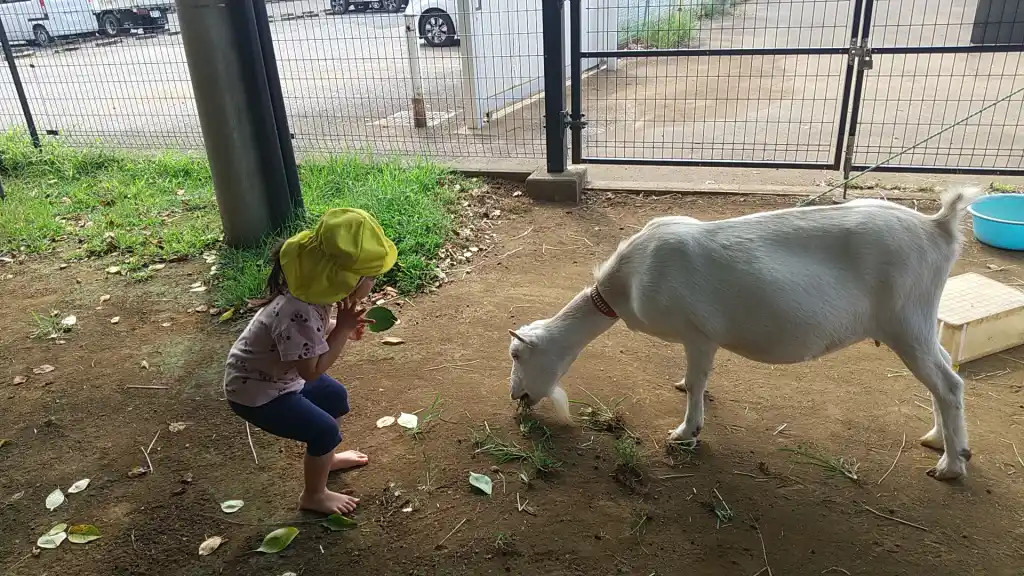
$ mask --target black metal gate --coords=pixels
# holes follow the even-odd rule
[[[572,131],[571,159],[575,163],[863,170],[1024,84],[1024,0],[660,0],[568,0],[570,27],[570,110],[562,125]],[[896,158],[880,170],[1024,175],[1024,98],[1016,97]],[[584,34],[617,34],[614,50],[583,50]],[[604,68],[583,77],[582,59],[606,60]],[[610,19],[606,2],[624,3]],[[643,3],[643,17],[632,19],[629,11]],[[584,11],[604,10],[603,16]]]

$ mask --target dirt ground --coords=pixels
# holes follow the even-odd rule
[[[221,398],[222,360],[240,325],[216,325],[208,314],[186,312],[203,300],[188,287],[208,270],[199,264],[172,264],[147,283],[131,284],[103,273],[103,263],[75,264],[61,271],[56,257],[0,266],[1,287],[8,303],[0,319],[0,360],[2,364],[0,436],[11,440],[0,448],[0,571],[7,575],[250,574],[503,574],[851,574],[1024,574],[1024,465],[1013,452],[1024,447],[1024,349],[963,366],[973,456],[965,481],[946,485],[925,475],[938,456],[915,442],[932,424],[924,387],[907,375],[892,351],[866,342],[820,360],[793,366],[768,366],[721,353],[711,379],[709,411],[701,447],[691,459],[666,456],[664,438],[683,418],[685,396],[671,388],[686,366],[681,349],[616,327],[585,350],[564,381],[571,400],[624,398],[625,425],[641,439],[643,480],[633,490],[616,481],[613,437],[555,424],[545,402],[538,416],[554,431],[552,452],[564,466],[524,486],[513,463],[491,472],[492,460],[474,453],[472,434],[487,422],[494,433],[520,437],[507,394],[507,329],[553,314],[589,281],[593,267],[648,218],[667,213],[712,219],[789,206],[792,201],[755,197],[617,198],[571,209],[508,198],[498,232],[503,241],[476,258],[468,275],[398,308],[403,322],[390,333],[406,344],[387,348],[371,339],[356,346],[330,372],[349,386],[353,412],[343,423],[344,445],[370,454],[369,467],[332,478],[331,487],[352,489],[362,500],[354,531],[330,533],[293,507],[300,487],[302,447],[253,430],[254,462],[243,424]],[[1010,284],[1024,275],[1024,259],[970,242],[954,273],[976,270]],[[36,538],[58,522],[96,524],[104,538],[30,555]],[[29,339],[32,313],[53,308],[78,315],[79,327],[62,344]],[[437,394],[445,409],[419,439],[373,424],[380,416],[425,409]],[[801,446],[859,461],[859,484],[804,463],[783,449]],[[265,533],[288,524],[301,529],[292,546],[276,556],[253,553]],[[43,505],[47,494],[88,476],[93,484],[51,513]],[[470,472],[489,473],[496,483],[492,497],[472,492],[466,479]],[[153,474],[131,480],[126,472],[145,463],[143,451],[159,432],[151,452]],[[210,557],[196,555],[200,542],[220,534],[228,541]],[[710,509],[721,496],[735,516],[720,526]],[[216,502],[243,498],[246,507],[228,517]],[[873,514],[866,508],[919,525],[914,527]],[[43,363],[56,366],[48,375],[31,374]],[[171,422],[187,422],[185,430],[169,432]]]

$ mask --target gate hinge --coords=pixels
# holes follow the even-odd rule
[[[859,61],[860,69],[865,70],[869,70],[873,69],[872,49],[870,47],[862,46],[850,47],[849,53],[851,57]]]
[[[563,111],[562,116],[562,123],[565,128],[571,129],[582,129],[587,126],[587,121],[583,120],[586,115],[580,114],[580,120],[573,120],[569,112],[567,111]]]

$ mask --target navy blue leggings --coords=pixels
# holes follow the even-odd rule
[[[304,442],[307,446],[307,452],[310,456],[319,457],[332,452],[343,439],[336,419],[350,412],[347,391],[343,385],[324,373],[316,381],[306,382],[301,391],[285,394],[261,406],[251,407],[228,401],[232,410],[245,420],[263,430],[277,436]]]

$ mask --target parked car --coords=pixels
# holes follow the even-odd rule
[[[455,16],[457,12],[455,0],[410,0],[405,14],[416,15],[419,36],[431,47],[441,47],[452,46],[458,43],[457,25]]]
[[[391,0],[371,1],[339,0],[331,0],[331,9],[337,14],[343,14],[350,10],[358,12],[364,12],[368,10],[381,11],[396,13],[403,11],[410,0]]]
[[[148,33],[167,29],[167,15],[173,8],[173,3],[165,0],[150,1],[142,0],[91,0],[92,9],[99,25],[100,33],[111,37],[127,33],[134,29],[141,29]]]
[[[88,35],[96,35],[96,22],[88,0],[1,0],[0,5],[0,16],[10,42],[25,42],[43,46],[53,43],[55,38],[59,38]]]

